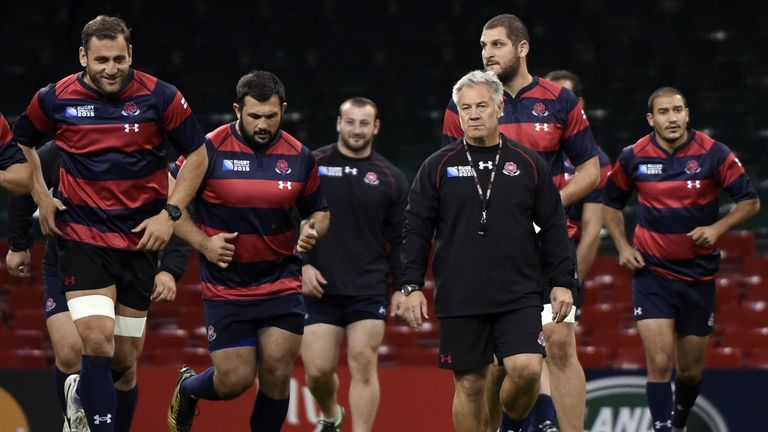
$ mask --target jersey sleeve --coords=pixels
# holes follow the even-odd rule
[[[615,163],[609,174],[604,195],[605,201],[605,205],[617,209],[623,209],[632,194],[634,187],[634,180],[631,172],[634,159],[634,155],[631,146],[624,149]]]
[[[583,202],[586,203],[599,203],[601,204],[605,202],[605,198],[608,178],[612,168],[611,161],[607,154],[599,148],[598,153],[600,168],[599,183],[593,190],[584,197]]]
[[[564,88],[560,96],[563,100],[567,115],[565,124],[563,128],[563,133],[561,145],[570,161],[577,167],[589,160],[598,154],[598,148],[582,105],[573,93]]]
[[[403,230],[405,222],[405,209],[407,205],[409,183],[402,172],[395,170],[394,175],[396,184],[392,195],[386,217],[384,229],[385,236],[390,247],[389,252],[390,273],[394,280],[394,286],[398,287],[402,285],[401,277],[403,268],[401,257],[403,238]]]
[[[305,159],[306,170],[304,186],[299,196],[296,201],[296,207],[302,220],[306,219],[313,213],[319,211],[328,211],[328,206],[326,200],[322,192],[318,171],[318,165],[312,153],[307,148],[302,148],[302,153]]]
[[[162,113],[161,126],[162,131],[166,134],[177,152],[183,155],[187,155],[200,147],[205,142],[205,136],[200,126],[194,116],[188,103],[180,91],[171,85],[163,82],[158,84],[158,96],[160,99],[160,109]]]
[[[442,134],[441,147],[444,147],[451,144],[464,135],[463,129],[461,127],[457,106],[452,99],[448,104],[445,110],[444,115]]]
[[[723,190],[736,202],[745,200],[754,199],[759,197],[750,179],[736,155],[727,147],[718,141],[715,145],[718,156],[717,180]]]
[[[55,124],[53,120],[53,107],[55,102],[56,96],[55,84],[50,84],[37,92],[28,105],[25,111],[19,118],[14,125],[14,134],[20,144],[29,147],[36,147],[48,136],[55,132]]]
[[[10,127],[2,114],[0,112],[0,170],[4,170],[17,163],[25,163],[26,159],[18,146]]]
[[[406,217],[403,232],[402,260],[403,270],[401,280],[402,284],[412,284],[423,285],[426,272],[431,241],[433,237],[439,210],[439,193],[436,179],[437,174],[432,163],[433,158],[429,158],[422,164],[408,193],[407,206],[405,210]]]

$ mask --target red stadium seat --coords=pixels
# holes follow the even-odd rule
[[[200,348],[184,347],[186,348],[157,349],[146,355],[142,355],[142,359],[147,363],[156,366],[170,366],[178,368],[184,365],[189,365],[199,372],[212,364],[208,351],[204,348]]]
[[[397,324],[391,324],[386,327],[384,338],[385,343],[401,348],[413,347],[417,346],[419,337],[417,333],[407,325]]]
[[[730,266],[739,266],[743,264],[745,257],[755,254],[756,250],[755,245],[755,233],[745,230],[734,230],[720,237],[717,245],[721,252],[721,263],[726,269]]]
[[[418,345],[425,347],[433,347],[439,345],[440,331],[439,322],[434,319],[434,315],[431,315],[432,320],[423,321],[422,327],[415,331],[418,339]]]
[[[768,301],[744,301],[742,304],[745,314],[744,321],[750,327],[768,327]]]
[[[43,349],[46,339],[45,333],[38,330],[23,330],[0,330],[0,341],[2,341],[2,349],[19,349],[23,348],[36,349]]]
[[[591,338],[591,345],[600,348],[612,353],[617,351],[621,347],[635,347],[642,348],[642,341],[638,332],[635,328],[625,329],[602,328],[598,328],[593,331]]]
[[[762,255],[752,254],[754,255],[749,255],[744,258],[742,265],[741,273],[746,277],[755,275],[759,275],[764,278],[768,278],[768,256]]]
[[[378,347],[378,365],[387,367],[388,366],[396,366],[399,359],[400,349],[396,346],[383,344]]]
[[[604,350],[594,346],[579,346],[577,349],[577,354],[579,361],[583,368],[590,369],[594,369],[605,368],[609,366],[608,358]]]
[[[0,350],[0,369],[47,369],[49,366],[49,361],[45,351],[37,349],[26,349],[4,350]]]
[[[34,288],[18,285],[18,281],[22,281],[22,278],[14,278],[15,286],[6,303],[6,311],[12,314],[16,311],[24,309],[34,309],[43,310],[45,300],[43,290],[40,288]]]
[[[144,345],[144,351],[149,352],[162,349],[182,349],[190,346],[190,337],[188,331],[183,329],[165,329],[161,330],[147,330]]]
[[[35,309],[26,309],[17,311],[14,315],[13,326],[16,329],[36,330],[46,334],[47,330],[45,312],[40,307]]]
[[[748,302],[757,301],[768,301],[768,278],[758,275],[752,275],[743,277],[744,293],[744,301]]]
[[[180,316],[178,320],[178,324],[179,328],[190,330],[206,325],[205,315],[202,304],[186,307],[181,308]]]
[[[720,346],[737,348],[741,349],[748,358],[751,352],[758,348],[768,347],[768,327],[759,327],[757,328],[747,329],[733,328],[726,330],[720,342]]]
[[[616,357],[613,359],[612,366],[616,369],[625,369],[629,370],[640,369],[646,369],[646,363],[645,354],[642,347],[621,347],[617,349]]]
[[[192,252],[189,257],[186,268],[178,284],[200,284],[201,277],[200,276],[200,271],[199,254]]]
[[[438,365],[439,351],[438,347],[428,347],[426,348],[408,348],[401,350],[399,360],[399,365],[404,366],[417,366],[434,367]]]
[[[763,348],[758,348],[752,351],[751,356],[750,354],[748,365],[753,368],[765,369],[768,370],[768,347],[761,347]]]
[[[620,309],[609,303],[601,303],[594,305],[584,305],[579,323],[586,331],[591,332],[598,328],[621,328],[624,320],[624,312]]]
[[[717,305],[736,304],[741,300],[741,290],[740,279],[739,275],[723,274],[717,276],[716,280],[717,300]]]
[[[716,348],[710,348],[706,351],[705,358],[705,368],[738,368],[742,367],[743,358],[741,349],[729,347],[718,347]]]

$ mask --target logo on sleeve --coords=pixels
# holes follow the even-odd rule
[[[137,115],[141,112],[139,108],[136,103],[132,102],[127,102],[124,106],[121,112],[122,115],[127,116],[133,116]]]
[[[292,171],[288,164],[284,159],[279,159],[281,160],[278,160],[275,167],[275,171],[280,174],[283,175],[289,174]]]
[[[689,160],[686,164],[685,172],[689,174],[693,174],[697,173],[701,171],[701,168],[697,160]]]
[[[538,117],[543,117],[549,115],[549,113],[544,103],[538,102],[539,103],[535,103],[532,110],[532,114],[533,114]]]
[[[237,160],[223,159],[222,170],[225,171],[231,171],[250,172],[250,160]]]
[[[513,162],[508,162],[504,164],[503,173],[509,176],[516,176],[520,174],[520,171],[517,165]]]
[[[342,167],[327,166],[320,165],[318,168],[318,176],[339,177],[343,177],[343,171]]]
[[[657,175],[663,173],[663,164],[640,164],[638,167],[638,174]]]

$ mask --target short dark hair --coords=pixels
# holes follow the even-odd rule
[[[106,39],[115,40],[121,35],[129,46],[131,42],[131,35],[130,30],[124,20],[120,18],[106,15],[99,15],[84,26],[81,33],[81,40],[82,46],[87,52],[91,39],[95,37],[100,40]]]
[[[685,97],[681,91],[675,88],[666,86],[656,89],[651,95],[648,100],[647,107],[647,112],[652,114],[654,101],[659,97],[665,95],[679,95],[683,100],[684,106],[688,107],[687,106],[687,101]]]
[[[529,41],[530,43],[528,29],[521,19],[514,15],[510,14],[501,14],[503,15],[498,15],[492,18],[484,25],[483,30],[487,30],[500,27],[505,28],[508,38],[516,45],[523,41]]]
[[[572,91],[576,97],[583,97],[583,87],[580,78],[574,73],[567,70],[557,70],[548,73],[544,78],[551,81],[557,81],[566,80],[571,82],[573,87]]]
[[[354,97],[347,99],[340,105],[339,110],[339,116],[341,116],[341,112],[342,108],[345,104],[349,104],[356,107],[361,108],[367,106],[371,106],[374,111],[374,118],[378,118],[378,108],[376,104],[371,100],[367,98],[361,97]]]
[[[239,78],[236,88],[236,101],[242,107],[246,96],[250,96],[260,102],[264,102],[270,99],[273,95],[277,95],[281,104],[286,102],[285,89],[283,84],[276,75],[266,71],[257,70],[253,70]]]

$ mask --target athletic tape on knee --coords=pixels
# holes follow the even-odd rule
[[[542,320],[542,325],[552,323],[554,322],[552,318],[552,309],[551,304],[545,304],[541,314]],[[570,312],[563,322],[568,323],[575,323],[576,306],[572,306]]]
[[[144,330],[147,317],[139,318],[130,317],[119,315],[117,315],[115,319],[115,336],[134,337],[142,337]]]
[[[67,304],[73,321],[90,316],[106,316],[115,319],[114,302],[110,297],[102,295],[86,295],[68,300]]]

